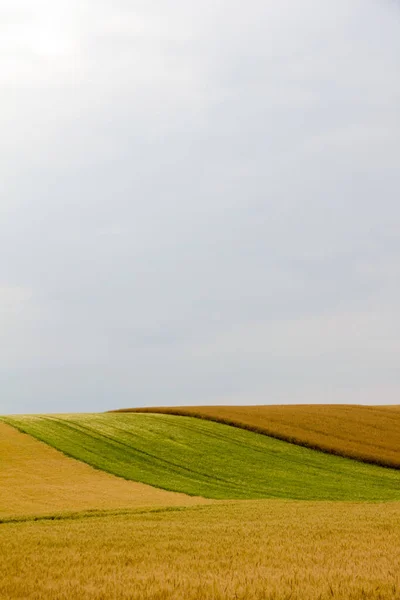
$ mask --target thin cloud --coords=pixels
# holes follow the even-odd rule
[[[281,2],[204,2],[196,5],[178,0],[148,3],[70,2],[32,4],[24,0],[2,4],[1,66],[2,108],[0,115],[0,277],[1,337],[0,356],[1,412],[99,410],[124,405],[229,402],[320,401],[397,402],[400,383],[397,373],[399,280],[400,177],[396,159],[400,154],[400,35],[394,4],[372,0],[285,0]]]

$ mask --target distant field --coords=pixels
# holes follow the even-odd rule
[[[5,600],[25,599],[34,600],[358,600],[398,600],[400,596],[400,503],[387,504],[278,501],[238,501],[228,504],[185,509],[181,511],[45,522],[0,525],[0,599]]]
[[[318,452],[245,430],[210,421],[162,414],[94,414],[88,415],[6,417],[6,421],[70,456],[115,475],[170,490],[197,496],[220,499],[261,498],[290,498],[304,500],[400,500],[400,472]]]
[[[0,417],[0,600],[222,600],[400,600],[400,471],[346,459],[206,419],[160,414],[114,414]],[[160,488],[186,492],[194,497]],[[198,495],[221,499],[208,501]]]
[[[265,406],[219,406],[171,407],[131,409],[122,409],[122,412],[145,412],[191,416],[209,419],[258,432],[307,447],[379,465],[400,468],[400,406],[387,407],[350,405],[267,405]]]
[[[204,501],[181,494],[173,493],[131,481],[124,480],[95,469],[81,462],[68,457],[32,437],[21,433],[12,427],[0,422],[0,518],[35,515],[36,516],[88,510],[104,510],[141,507],[171,506],[196,504]]]

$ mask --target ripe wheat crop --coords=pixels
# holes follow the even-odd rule
[[[258,501],[237,501],[227,504],[184,509],[177,512],[165,512],[47,522],[6,524],[0,525],[0,599],[8,600],[163,600],[400,600],[400,503],[370,504],[262,500]]]

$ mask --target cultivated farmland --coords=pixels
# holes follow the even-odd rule
[[[262,500],[258,501],[237,501],[231,504],[206,506],[166,512],[72,519],[54,522],[30,522],[0,525],[0,599],[7,600],[23,599],[40,600],[289,600],[398,600],[400,596],[400,504],[339,503]]]
[[[176,492],[216,499],[287,498],[303,500],[400,500],[400,472],[319,452],[252,432],[207,420],[160,414],[110,414],[21,417],[8,417],[6,421],[70,456],[114,475]]]
[[[320,405],[268,405],[266,406],[210,406],[125,409],[116,412],[145,412],[191,416],[228,424],[261,433],[307,447],[375,464],[400,468],[400,406]]]
[[[400,600],[400,471],[331,455],[211,420],[166,414],[107,414],[91,414],[3,417],[0,423],[0,599],[10,600],[206,600]]]
[[[71,512],[93,510],[104,510],[140,507],[151,507],[184,505],[205,502],[200,498],[194,498],[181,494],[173,493],[132,481],[126,481],[95,469],[82,462],[70,458],[28,435],[24,435],[12,427],[0,422],[0,519],[13,517],[51,515],[67,511]]]

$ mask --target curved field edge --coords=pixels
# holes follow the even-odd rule
[[[58,416],[7,417],[7,419],[24,431],[69,455],[97,468],[121,477],[153,486],[190,495],[223,500],[277,498],[305,500],[390,501],[400,500],[400,472],[318,452],[251,432],[206,420],[158,414],[105,414],[77,415]]]
[[[191,417],[213,421],[254,432],[314,450],[384,467],[400,469],[400,410],[398,406],[388,406],[376,407],[353,405],[267,405],[263,406],[205,406],[183,407],[157,407],[122,409],[110,412],[122,413],[127,412],[166,414]]]
[[[0,523],[5,520],[57,515],[72,512],[112,510],[132,510],[150,507],[183,506],[210,502],[203,499],[170,492],[132,481],[128,481],[94,468],[85,463],[66,456],[61,452],[31,436],[21,432],[0,420]]]

